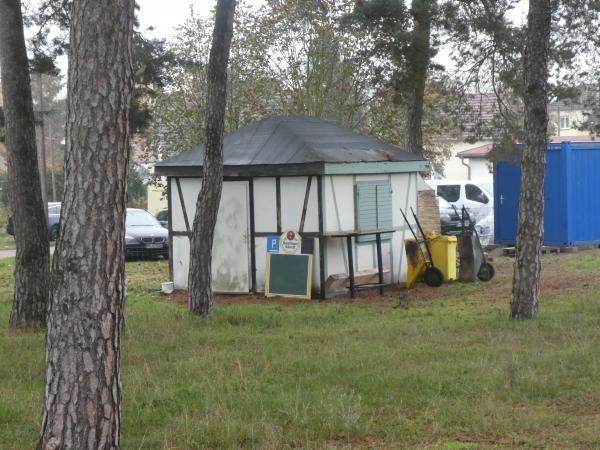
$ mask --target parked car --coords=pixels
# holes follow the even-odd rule
[[[157,213],[155,217],[163,227],[168,228],[168,209],[165,208]]]
[[[444,199],[449,203],[454,205],[460,211],[463,206],[470,212],[474,221],[476,222],[493,213],[494,206],[493,203],[493,197],[480,183],[469,180],[427,180],[427,183],[436,191],[436,195]]]
[[[55,241],[58,237],[60,226],[61,206],[61,202],[48,202],[48,237],[50,241]],[[14,236],[14,226],[13,222],[12,217],[9,216],[6,230],[8,234]]]
[[[437,196],[440,219],[441,230],[442,234],[456,234],[462,232],[462,221],[457,209],[444,199],[444,198]]]
[[[127,208],[126,219],[126,228],[125,232],[126,258],[131,259],[139,258],[162,257],[167,259],[169,255],[168,230],[163,227],[155,217],[146,210],[134,208]]]
[[[62,206],[60,202],[49,202],[48,205],[48,228],[49,240],[56,241],[58,238],[60,227],[60,222],[61,212]]]

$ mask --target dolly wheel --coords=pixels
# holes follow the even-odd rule
[[[481,266],[477,276],[479,280],[486,282],[492,280],[495,274],[495,270],[494,267],[490,264],[486,262],[484,262]]]
[[[429,266],[425,271],[423,277],[425,284],[431,287],[437,287],[441,286],[444,280],[443,274],[440,269],[433,266]]]

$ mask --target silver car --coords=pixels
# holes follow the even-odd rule
[[[155,217],[145,210],[134,208],[127,208],[126,219],[125,241],[126,249],[126,258],[130,259],[160,257],[168,259],[169,253],[169,247],[168,230],[162,226]]]

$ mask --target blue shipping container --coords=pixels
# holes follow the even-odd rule
[[[544,244],[550,246],[571,246],[600,244],[600,142],[563,142],[548,145],[545,185]],[[494,216],[495,242],[499,244],[514,244],[516,236],[520,187],[520,165],[497,161],[494,165]]]

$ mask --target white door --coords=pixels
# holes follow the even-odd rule
[[[249,211],[249,183],[245,181],[228,181],[223,183],[223,189],[214,236],[212,262],[213,289],[218,292],[245,293],[250,292],[250,260]]]

